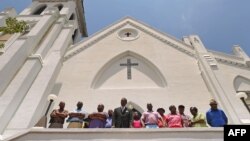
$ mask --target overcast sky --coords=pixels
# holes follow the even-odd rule
[[[86,21],[89,35],[90,35],[115,22],[126,16],[130,16],[147,24],[156,29],[176,37],[176,38],[180,39],[184,36],[195,34],[199,35],[206,47],[206,48],[227,53],[232,53],[232,46],[237,44],[241,46],[247,53],[250,57],[250,0],[84,0]],[[0,8],[1,12],[5,7],[15,7],[19,13],[20,12],[31,3],[32,0],[0,0]]]

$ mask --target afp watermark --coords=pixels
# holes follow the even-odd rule
[[[225,125],[224,128],[224,141],[228,141],[233,139],[233,140],[237,139],[241,139],[238,141],[242,141],[249,140],[250,138],[250,125]]]

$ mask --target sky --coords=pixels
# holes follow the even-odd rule
[[[86,22],[89,36],[127,16],[134,18],[160,31],[180,39],[184,36],[192,35],[195,34],[199,36],[207,49],[231,54],[233,45],[240,45],[245,52],[250,56],[250,0],[84,0]],[[31,4],[31,0],[0,0],[0,11],[7,7],[14,7],[19,14],[25,7]]]

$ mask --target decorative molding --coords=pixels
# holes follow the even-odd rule
[[[146,27],[144,28],[138,25],[133,23],[138,21],[134,21],[130,18],[126,18],[124,19],[123,19],[99,32],[90,37],[86,40],[77,44],[72,47],[71,46],[71,50],[85,43],[83,46],[68,54],[64,57],[64,61],[66,61],[75,55],[86,49],[90,46],[96,43],[107,36],[113,33],[122,27],[126,25],[130,25],[135,28],[138,29],[147,34],[172,47],[192,57],[196,58],[196,56],[194,50],[186,44],[183,42],[172,38],[174,37],[170,37],[148,26],[143,24],[140,22],[137,23],[139,24],[141,24]],[[183,47],[174,43],[167,38],[170,38],[178,42],[179,43],[184,44],[182,45],[188,48],[186,49]],[[147,29],[146,28],[150,28],[152,30],[153,30],[162,35],[160,36],[152,32]],[[88,40],[90,40],[102,33],[106,31],[104,30],[108,30],[107,32],[101,35],[95,39],[91,41]],[[120,23],[122,24],[112,29],[109,29],[113,26]],[[132,23],[131,21],[129,20],[132,20]],[[124,21],[124,23],[121,22]]]
[[[250,66],[247,66],[243,58],[236,56],[228,54],[227,54],[220,52],[209,50],[207,51],[211,53],[215,56],[214,57],[216,60],[217,61],[221,63],[230,65],[235,66],[241,68],[250,68]]]
[[[43,67],[44,63],[43,59],[41,55],[42,54],[33,54],[27,58],[32,59],[38,59],[39,61],[42,65]]]
[[[72,57],[78,54],[82,51],[86,49],[92,45],[96,43],[104,38],[109,35],[113,33],[120,28],[125,25],[127,24],[125,23],[109,31],[102,35],[101,35],[95,39],[93,40],[88,42],[88,40],[87,40],[83,42],[79,42],[83,44],[86,43],[86,44],[72,52],[73,53],[68,54],[64,57],[64,61],[66,61]],[[91,39],[99,35],[94,35],[96,36],[92,36],[88,39]],[[81,44],[77,44],[76,46],[81,46]],[[74,47],[73,47],[71,48],[76,48]]]
[[[210,54],[207,54],[203,55],[203,56],[208,63],[212,68],[217,68],[217,64],[214,58],[209,55]],[[198,40],[197,39],[197,41],[198,41]]]
[[[186,54],[195,58],[196,58],[195,54],[193,49],[192,48],[193,52],[190,51],[172,42],[168,39],[166,38],[171,38],[172,40],[172,37],[170,37],[160,32],[155,29],[152,29],[152,28],[145,25],[143,25],[149,28],[151,28],[151,30],[153,30],[161,34],[162,34],[164,35],[160,36],[142,27],[132,23],[130,23],[130,24],[138,29],[139,29],[145,33],[146,33],[151,36],[168,45],[171,46],[176,49]],[[181,42],[185,47],[189,45],[187,45],[185,44]],[[179,42],[181,41],[177,41],[178,42]],[[176,42],[176,38],[175,40]]]
[[[64,26],[63,28],[71,28],[75,29],[76,27],[76,23],[73,21],[68,21]]]
[[[235,66],[241,68],[250,68],[250,67],[248,67],[245,63],[241,63],[233,61],[232,61],[218,57],[215,57],[216,61],[220,62],[221,63]]]
[[[211,50],[208,50],[208,52],[212,53],[212,54],[221,56],[225,58],[232,59],[240,61],[244,61],[245,60],[241,57],[233,55],[220,52]]]
[[[54,7],[48,7],[46,11],[44,11],[44,15],[54,15],[59,16],[60,14],[58,8]]]
[[[121,20],[116,23],[115,23],[100,31],[90,37],[86,40],[77,44],[74,45],[69,51],[74,49],[82,45],[80,44],[85,44],[83,46],[68,54],[64,57],[64,61],[66,61],[75,55],[79,54],[79,53],[107,36],[113,33],[120,28],[128,24],[151,36],[168,45],[192,57],[197,58],[197,57],[193,48],[185,43],[174,38],[161,32],[156,30],[151,27],[133,19],[129,17]],[[237,56],[225,54],[225,53],[218,52],[210,50],[207,51],[211,53],[214,55],[216,61],[226,64],[229,64],[237,67],[244,68],[250,68],[250,67],[245,64],[244,59]],[[169,40],[169,38],[181,44],[183,44],[184,47],[181,46],[176,44]],[[106,31],[107,29],[109,31],[105,33],[93,40],[91,40],[100,34]],[[110,30],[110,28],[115,25],[120,23],[120,21],[122,24]],[[162,35],[158,35],[145,28],[149,28],[150,29]],[[133,23],[133,21],[137,22],[142,25],[146,27],[144,28],[140,26],[135,23]],[[122,23],[124,20],[126,22]]]
[[[149,75],[145,74],[146,76],[151,78],[152,82],[154,82],[157,86],[157,88],[163,88],[167,86],[167,82],[164,76],[161,71],[161,69],[152,62],[143,56],[134,52],[128,50],[126,51],[121,53],[107,60],[107,62],[100,68],[99,68],[97,73],[96,73],[94,78],[91,84],[91,88],[95,89],[99,89],[106,81],[102,81],[102,80],[106,80],[108,79],[103,79],[105,75],[102,75],[106,72],[110,72],[111,71],[107,71],[110,67],[111,66],[120,60],[126,57],[133,58],[145,65],[145,66],[147,69],[155,73],[150,73],[155,75],[153,77]],[[148,88],[146,87],[140,87],[143,88]],[[144,73],[142,70],[141,73]],[[153,78],[155,79],[152,79]]]
[[[120,29],[117,33],[118,40],[119,39],[125,41],[131,41],[135,40],[139,38],[139,31],[136,29],[130,27],[126,27],[122,29]]]

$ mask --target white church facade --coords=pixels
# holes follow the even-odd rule
[[[123,139],[132,140],[140,139],[147,140],[180,140],[185,137],[189,140],[223,140],[223,129],[218,128],[188,129],[164,129],[135,131],[135,129],[91,130],[84,129],[80,130],[34,129],[35,125],[44,114],[49,103],[47,99],[49,94],[56,94],[57,98],[50,109],[57,108],[60,101],[65,101],[67,110],[74,109],[78,101],[83,101],[85,111],[90,113],[96,111],[97,105],[102,102],[105,106],[105,111],[119,107],[121,97],[126,97],[129,101],[128,106],[142,112],[146,110],[146,104],[149,102],[153,104],[155,110],[159,107],[165,108],[167,113],[170,105],[178,105],[182,104],[186,106],[186,113],[189,113],[189,107],[196,106],[204,114],[209,108],[209,101],[212,97],[217,100],[220,108],[224,110],[229,120],[229,124],[250,124],[250,114],[246,106],[250,106],[250,58],[239,45],[233,47],[233,54],[227,54],[207,49],[198,35],[186,36],[181,40],[161,32],[133,18],[126,17],[89,37],[88,37],[84,15],[83,0],[33,0],[32,5],[17,15],[13,9],[7,9],[0,14],[0,26],[5,26],[6,17],[15,17],[19,20],[23,20],[30,25],[30,30],[24,34],[18,33],[12,35],[7,38],[2,32],[0,36],[0,42],[4,42],[5,46],[0,52],[0,134],[3,139],[16,140],[68,140],[72,138],[80,140],[111,139],[118,140],[120,135]],[[247,96],[244,102],[236,95],[240,93]],[[75,135],[70,138],[66,135]],[[200,136],[195,135],[200,132]],[[130,133],[125,135],[122,133]]]

